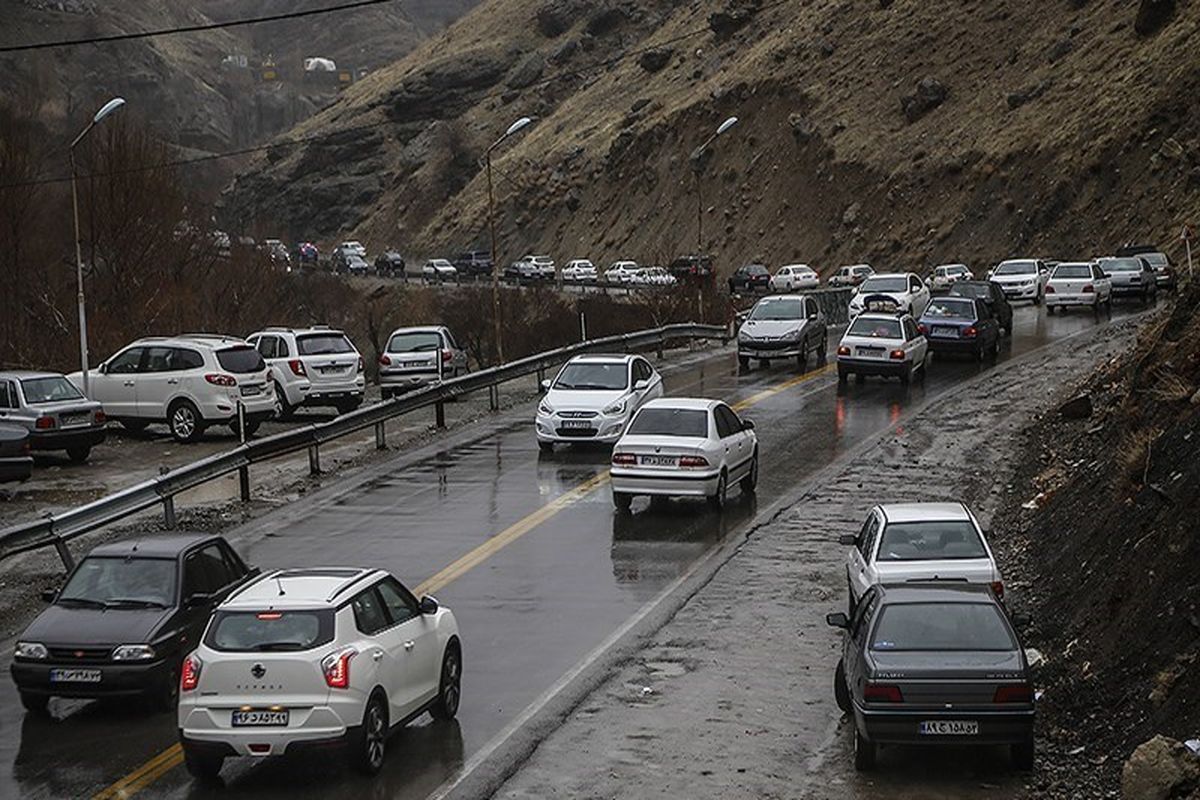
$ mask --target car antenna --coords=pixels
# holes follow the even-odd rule
[[[275,575],[278,588],[278,592],[279,596],[285,596],[286,593],[282,586],[281,580],[279,574]]]

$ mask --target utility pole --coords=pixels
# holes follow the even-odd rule
[[[508,138],[529,124],[532,120],[528,117],[522,117],[513,123],[485,152],[484,156],[488,196],[488,223],[490,239],[491,257],[493,262],[492,273],[492,294],[494,333],[498,363],[502,365],[505,361],[502,332],[500,290],[500,266],[498,258],[496,233],[495,229],[494,192],[491,164],[491,153]]]

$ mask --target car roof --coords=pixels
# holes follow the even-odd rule
[[[668,397],[654,399],[643,404],[642,409],[653,408],[707,410],[719,405],[722,401],[706,398]]]
[[[175,558],[183,551],[203,542],[220,538],[212,534],[196,532],[186,533],[157,534],[98,545],[89,552],[88,556],[117,557],[164,557]]]
[[[765,301],[772,300],[787,300],[789,299],[799,301],[804,296],[800,294],[778,293],[780,294],[770,294],[760,298],[756,305]]]
[[[628,363],[638,356],[631,354],[586,354],[584,355],[578,355],[570,359],[567,363]]]
[[[1056,269],[1063,266],[1091,266],[1093,262],[1089,261],[1063,261],[1065,262],[1060,262],[1056,265]]]
[[[881,273],[877,272],[870,276],[871,279],[880,278],[904,278],[906,279],[914,273],[906,272],[893,272]]]
[[[288,333],[299,335],[314,333],[326,334],[345,335],[343,330],[337,329],[333,329],[326,325],[313,325],[308,327],[296,328],[284,326],[269,326],[251,335],[256,335],[266,333]]]
[[[444,326],[412,326],[394,329],[389,335],[389,339],[397,334],[412,333],[439,333],[445,330]]]
[[[127,346],[160,344],[171,345],[184,345],[194,347],[216,349],[227,346],[248,345],[244,338],[221,334],[193,333],[186,333],[172,336],[152,336],[142,337],[132,342]]]
[[[881,585],[881,602],[886,605],[891,604],[936,602],[947,603],[985,603],[996,605],[997,601],[988,584],[942,581],[926,581],[924,582],[886,583]]]
[[[0,378],[21,379],[25,379],[55,377],[63,377],[62,373],[47,371],[23,370],[0,370]]]
[[[353,589],[366,586],[378,579],[389,575],[385,571],[371,568],[343,567],[315,567],[309,568],[271,570],[261,575],[233,593],[221,605],[221,609],[255,608],[304,607],[337,605],[348,599]]]
[[[916,502],[910,503],[883,504],[879,506],[888,522],[939,521],[965,521],[970,520],[970,516],[964,504],[960,502]]]

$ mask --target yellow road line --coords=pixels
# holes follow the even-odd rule
[[[572,488],[549,503],[490,538],[414,588],[412,592],[418,596],[437,591],[480,564],[502,549],[530,532],[569,506],[585,497],[608,481],[609,471],[605,470]],[[93,800],[123,800],[132,796],[183,762],[182,748],[176,743],[106,789],[93,796]],[[798,376],[759,392],[733,405],[735,410],[742,410],[797,385],[829,372],[834,367],[830,366]]]

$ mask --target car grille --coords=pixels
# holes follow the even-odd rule
[[[107,662],[111,660],[112,647],[48,647],[50,659],[61,662],[80,663],[92,663]]]
[[[566,438],[593,438],[597,433],[597,428],[557,428],[556,432],[558,436]]]
[[[598,413],[593,411],[558,411],[560,417],[570,419],[592,419],[598,416]]]

